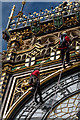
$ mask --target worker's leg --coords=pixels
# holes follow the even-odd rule
[[[61,53],[62,62],[64,69],[65,67],[65,58],[64,60],[65,54],[65,52],[62,48]]]
[[[37,89],[38,88],[34,87],[34,92],[35,90],[34,95],[34,100],[38,105],[37,96]]]
[[[41,90],[39,85],[38,89],[38,93],[40,98],[40,102],[43,102],[42,97],[42,95]]]
[[[70,54],[68,50],[67,49],[66,56],[66,62],[69,63],[70,63]]]

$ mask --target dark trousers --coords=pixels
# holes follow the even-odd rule
[[[64,60],[65,54],[66,52],[66,62],[69,63],[70,61],[70,55],[69,50],[62,49],[61,51],[61,55],[63,66],[64,67],[65,67],[65,61]],[[63,61],[64,61],[64,62],[63,62]]]
[[[34,100],[37,104],[38,103],[37,99],[37,95],[39,95],[40,101],[41,103],[42,101],[42,96],[40,87],[40,83],[37,87],[37,85],[33,87],[34,91]]]

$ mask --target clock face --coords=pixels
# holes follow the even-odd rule
[[[78,113],[79,115],[80,107],[80,93],[78,93],[70,97],[62,102],[51,111],[47,118],[48,119],[54,120],[52,119],[56,120],[60,119],[61,120],[66,120],[64,119],[69,120],[69,119],[72,120],[77,120],[79,116]]]
[[[32,120],[38,120],[36,119],[45,120],[59,120],[57,119],[64,120],[70,120],[68,119],[77,120],[79,116],[79,114],[78,116],[80,109],[80,84],[79,77],[80,73],[79,72],[74,74],[73,74],[69,76],[67,76],[59,81],[59,83],[57,82],[53,82],[55,83],[51,84],[42,91],[42,95],[44,102],[42,105],[36,105],[32,99],[31,100],[30,102],[25,104],[18,114],[17,113],[16,119],[26,119],[28,118]],[[39,98],[38,99],[39,101]]]

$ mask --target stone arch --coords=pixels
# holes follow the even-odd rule
[[[42,37],[40,41],[42,45],[45,44],[47,44],[47,42],[50,43],[55,44],[55,41],[59,39],[56,35],[47,35],[43,37]]]
[[[26,56],[26,55],[25,53],[22,57],[22,60],[25,60]]]
[[[71,32],[71,33],[73,37],[78,36],[79,36],[79,35],[78,31],[75,30]]]
[[[44,48],[42,51],[43,56],[44,55],[45,55],[46,50]]]
[[[16,61],[20,61],[21,60],[21,56],[20,55],[16,57]]]
[[[50,54],[51,48],[48,48],[46,51],[47,54]]]

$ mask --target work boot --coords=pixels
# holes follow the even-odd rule
[[[63,67],[65,70],[66,67],[64,63]]]
[[[35,101],[38,106],[39,102],[37,101]]]
[[[64,70],[66,67],[67,66],[63,66]]]
[[[43,104],[44,103],[43,99],[41,102],[40,100],[40,104]]]
[[[37,106],[39,103],[40,102],[36,102]]]
[[[63,66],[64,70],[66,67],[65,66],[65,62],[63,62]]]
[[[73,64],[69,62],[68,65],[69,66]]]

